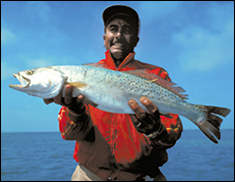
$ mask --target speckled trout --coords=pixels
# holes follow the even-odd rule
[[[138,70],[123,72],[110,70],[104,68],[87,65],[81,65],[79,66],[53,66],[23,71],[13,75],[18,79],[21,84],[19,85],[9,85],[10,87],[28,94],[46,99],[52,98],[56,96],[61,92],[64,94],[64,84],[70,84],[75,87],[73,94],[74,97],[82,94],[89,100],[94,103],[97,108],[108,112],[133,114],[134,113],[128,105],[128,100],[134,99],[141,105],[143,105],[139,102],[140,96],[147,96],[158,108],[160,113],[164,114],[173,113],[181,115],[187,118],[199,127],[202,132],[211,140],[217,144],[220,137],[219,127],[222,121],[222,120],[218,115],[225,117],[229,114],[230,109],[220,107],[192,104],[186,101],[186,96],[181,93],[185,91],[181,87],[177,87],[174,83],[167,81],[156,75],[148,73],[144,70]]]

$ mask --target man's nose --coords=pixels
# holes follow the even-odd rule
[[[116,33],[116,37],[119,38],[123,35],[122,31],[119,31]]]

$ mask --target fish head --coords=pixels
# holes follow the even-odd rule
[[[66,79],[66,77],[59,71],[50,67],[46,67],[48,68],[41,68],[29,70],[22,71],[12,75],[16,78],[17,78],[20,83],[21,84],[12,85],[8,86],[19,91],[24,92],[28,94],[33,96],[37,96],[45,99],[52,98],[58,95],[63,86]]]

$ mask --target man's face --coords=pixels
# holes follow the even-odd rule
[[[134,30],[134,28],[126,21],[122,19],[117,18],[115,19],[114,19],[106,26],[104,38],[104,42],[106,49],[110,49],[111,55],[117,60],[121,60],[125,58],[128,54],[129,52],[133,51],[133,50],[136,45],[138,41],[138,37]]]

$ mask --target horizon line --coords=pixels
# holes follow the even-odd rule
[[[10,133],[60,133],[60,131],[1,131],[1,134]],[[234,130],[234,128],[222,128],[219,130]],[[182,132],[186,130],[193,130],[198,131],[196,130],[200,131],[197,129],[183,129],[183,131]]]

